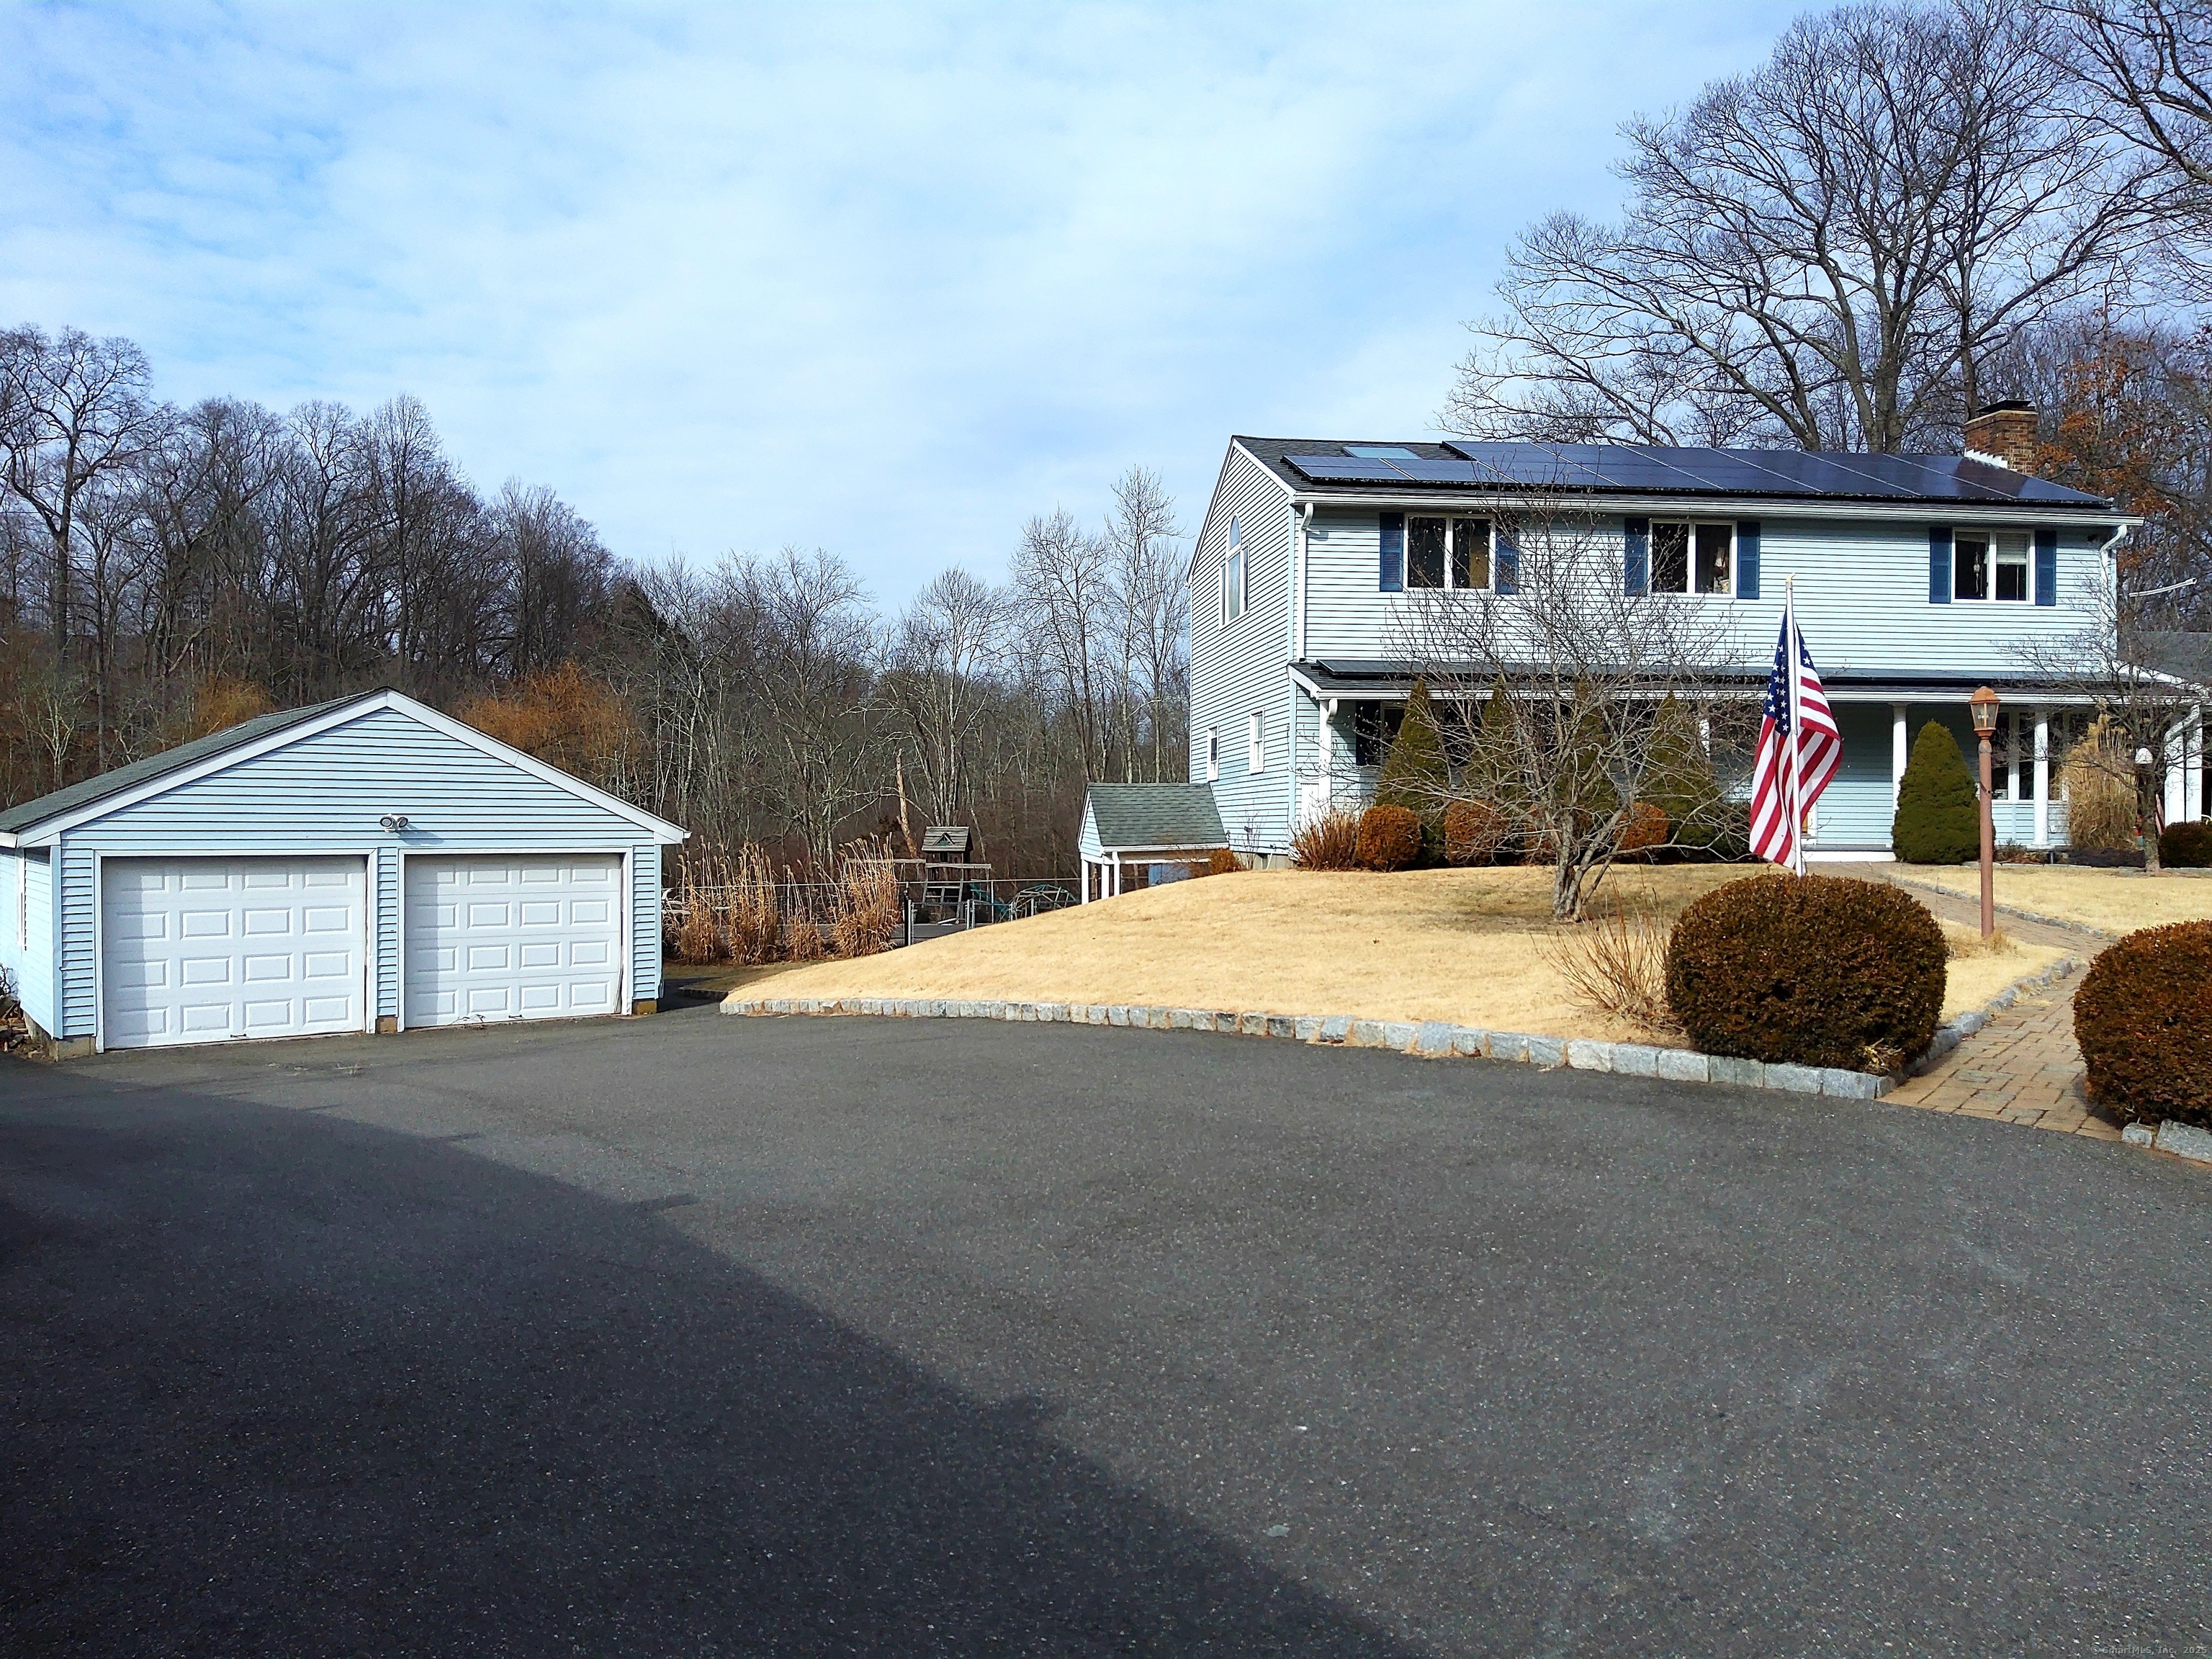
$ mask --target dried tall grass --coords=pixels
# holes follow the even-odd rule
[[[2125,744],[2100,715],[2069,750],[2059,767],[2059,779],[2067,796],[2067,836],[2072,846],[2116,850],[2132,849],[2137,832],[2136,805],[2132,758]]]
[[[723,925],[731,956],[742,965],[757,965],[778,960],[781,954],[782,925],[775,871],[763,848],[750,842],[741,848],[733,864],[724,903]]]
[[[1360,815],[1342,808],[1331,808],[1294,831],[1291,842],[1291,862],[1297,868],[1312,870],[1345,871],[1360,868],[1358,850]]]
[[[678,961],[708,966],[728,962],[754,966],[784,959],[783,928],[775,869],[763,848],[748,842],[732,855],[714,848],[687,854],[678,866],[675,888],[668,906],[673,922],[668,945]]]
[[[897,942],[903,915],[900,892],[888,840],[876,838],[848,845],[841,861],[832,930],[837,956],[847,957],[867,957],[891,949]]]
[[[1543,953],[1567,985],[1569,1000],[1583,1011],[1622,1018],[1657,1035],[1680,1030],[1668,1006],[1665,957],[1672,924],[1656,905],[1636,900],[1616,899],[1609,905],[1597,906],[1585,921],[1559,925],[1543,938]]]

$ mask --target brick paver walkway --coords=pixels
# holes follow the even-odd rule
[[[2082,1090],[2084,1068],[2072,1031],[2072,1000],[2083,971],[2079,969],[2041,993],[2026,993],[1928,1072],[1907,1080],[1885,1097],[1894,1103],[2106,1139],[2119,1139],[2120,1130],[2091,1114]],[[2086,962],[2106,942],[2095,936],[2000,915],[2000,927],[2021,941],[2053,946]],[[1908,885],[1907,889],[1941,919],[1978,926],[1978,902]],[[1881,880],[1890,877],[1884,866],[1852,866],[1848,872]]]

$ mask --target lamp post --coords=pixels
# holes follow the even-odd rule
[[[1993,875],[1994,839],[1992,772],[1992,738],[1997,721],[2000,701],[1996,692],[1985,686],[1975,691],[1970,703],[1973,726],[1979,740],[1979,792],[1981,935],[1986,940],[1995,931]]]
[[[2135,811],[2139,844],[2145,851],[2147,868],[2157,833],[2157,824],[2154,814],[2146,809],[2150,799],[2150,778],[2154,758],[2152,750],[2147,745],[2138,747],[2135,753]]]

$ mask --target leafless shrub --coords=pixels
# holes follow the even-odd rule
[[[1291,838],[1291,861],[1296,867],[1312,870],[1350,870],[1358,868],[1358,844],[1359,813],[1333,807],[1300,827]]]
[[[849,844],[841,862],[832,930],[837,955],[849,958],[887,951],[896,944],[902,915],[900,894],[888,842],[880,837]]]
[[[1678,1030],[1668,1009],[1665,966],[1670,922],[1656,905],[1617,898],[1612,903],[1592,907],[1589,920],[1555,926],[1544,939],[1544,954],[1567,982],[1571,1001],[1586,1011],[1620,1018],[1657,1034]]]

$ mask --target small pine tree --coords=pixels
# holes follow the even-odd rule
[[[1424,679],[1417,678],[1410,689],[1400,727],[1379,774],[1374,805],[1401,806],[1414,812],[1423,825],[1423,863],[1440,862],[1443,854],[1443,815],[1450,794],[1450,772],[1443,740]]]
[[[1640,797],[1665,813],[1675,840],[1684,845],[1708,848],[1721,837],[1724,795],[1702,742],[1696,715],[1669,693],[1656,709]]]
[[[1893,846],[1897,856],[1908,863],[1957,864],[1974,860],[1980,855],[1978,789],[1954,735],[1942,722],[1931,721],[1923,727],[1913,745],[1900,787],[1893,828]]]

